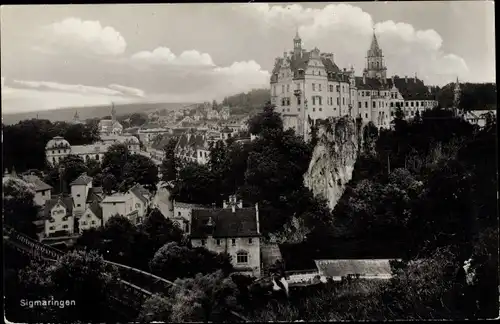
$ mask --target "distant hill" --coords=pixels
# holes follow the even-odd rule
[[[477,110],[496,109],[497,105],[497,89],[495,83],[461,83],[460,86],[461,90],[460,107],[468,111],[471,110]],[[444,86],[437,91],[437,99],[441,107],[452,107],[453,105],[455,83],[451,83]]]
[[[270,89],[254,89],[247,93],[241,93],[227,97],[222,101],[222,105],[230,107],[231,114],[235,115],[246,114],[251,114],[257,111],[260,112],[263,107],[270,99]]]
[[[93,118],[102,118],[111,114],[111,105],[103,105],[100,106],[73,107],[22,113],[10,114],[2,114],[3,122],[5,124],[15,124],[22,120],[36,118],[43,119],[47,119],[53,122],[56,121],[71,121],[77,110],[81,120]],[[131,114],[141,112],[146,113],[157,110],[176,110],[193,103],[168,103],[162,102],[160,103],[139,103],[115,104],[115,107],[117,115]]]

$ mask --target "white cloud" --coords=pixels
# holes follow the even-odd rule
[[[299,26],[299,33],[307,50],[316,47],[325,52],[333,52],[337,64],[343,67],[353,64],[359,75],[365,66],[365,57],[371,41],[373,28],[374,28],[380,45],[383,51],[389,74],[406,75],[413,76],[415,72],[421,77],[427,76],[426,83],[442,84],[454,80],[457,75],[462,78],[467,78],[468,70],[466,62],[460,57],[451,53],[444,53],[442,49],[443,39],[435,30],[417,30],[411,25],[403,22],[385,21],[375,24],[371,16],[358,7],[347,4],[330,4],[321,9],[304,8],[297,4],[286,6],[262,4],[249,4],[243,8],[257,19],[263,20],[271,28],[285,28],[294,30]]]
[[[83,54],[90,53],[100,55],[109,55],[116,56],[124,53],[127,45],[123,36],[111,26],[102,26],[99,21],[86,21],[72,17],[43,27],[40,34],[42,44],[33,46],[34,49],[47,53],[55,51],[64,51],[79,52]]]
[[[134,88],[113,84],[112,84],[107,87],[99,87],[76,84],[65,84],[47,81],[34,81],[14,80],[13,82],[18,86],[41,90],[51,90],[75,93],[86,95],[94,95],[117,96],[129,96],[144,97],[144,91]]]
[[[134,61],[152,64],[158,64],[182,66],[215,66],[210,55],[206,53],[201,53],[195,50],[190,50],[182,52],[179,56],[176,56],[169,48],[165,47],[159,47],[151,51],[142,51],[132,55],[131,59]]]
[[[108,88],[116,90],[126,95],[130,95],[140,97],[144,97],[145,94],[143,90],[135,88],[125,86],[116,84],[110,84],[108,87]]]
[[[255,88],[269,87],[270,72],[263,70],[259,64],[252,60],[251,61],[235,62],[231,65],[226,67],[218,67],[213,70],[215,79],[217,82],[219,89],[216,94],[225,96],[241,92],[245,92]]]

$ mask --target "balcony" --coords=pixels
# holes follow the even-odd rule
[[[294,95],[298,97],[302,95],[302,91],[299,89],[295,90],[294,91]]]

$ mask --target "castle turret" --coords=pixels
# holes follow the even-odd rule
[[[371,78],[377,78],[382,80],[386,80],[386,68],[384,64],[383,56],[382,51],[379,46],[377,38],[373,28],[373,35],[371,44],[370,48],[367,52],[367,76]]]
[[[294,46],[294,51],[293,51],[295,56],[300,56],[302,53],[302,42],[297,29],[296,34],[296,35],[293,40]]]

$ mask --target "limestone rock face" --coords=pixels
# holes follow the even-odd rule
[[[343,193],[345,188],[345,184],[351,180],[354,166],[360,152],[363,142],[363,126],[359,120],[357,121],[347,116],[345,117],[333,117],[321,122],[318,126],[318,141],[314,149],[308,170],[304,176],[304,180],[305,186],[309,188],[315,196],[327,199],[329,207],[333,209]]]

